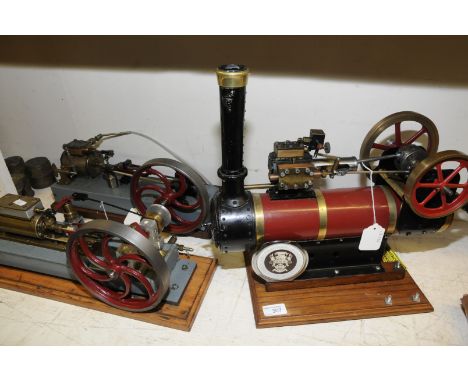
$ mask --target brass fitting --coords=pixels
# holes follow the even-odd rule
[[[216,72],[219,86],[225,88],[238,88],[245,87],[247,84],[249,69],[243,65],[236,65],[231,64],[227,65],[223,65],[218,68]]]

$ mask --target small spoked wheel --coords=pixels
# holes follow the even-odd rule
[[[146,238],[143,234],[132,228],[116,222],[103,220],[96,220],[85,224],[70,237],[67,246],[67,260],[76,278],[94,297],[111,306],[131,312],[143,312],[155,309],[166,295],[169,287],[169,270],[164,260],[150,240]]]
[[[205,183],[199,174],[187,165],[171,159],[162,158],[151,160],[142,165],[132,176],[131,187],[131,199],[134,206],[144,215],[151,204],[162,204],[170,211],[172,221],[167,228],[168,232],[179,234],[189,233],[200,227],[207,215],[209,204],[209,199]]]
[[[405,199],[416,214],[425,218],[439,218],[450,215],[458,209],[463,207],[468,201],[468,156],[460,152],[453,150],[449,150],[440,152],[421,161],[413,170],[408,178],[405,187]]]
[[[425,149],[429,156],[436,153],[438,148],[439,138],[437,129],[434,123],[427,117],[418,113],[407,111],[402,111],[388,116],[376,123],[365,137],[360,150],[360,158],[365,159],[376,156],[380,156],[385,152],[395,151],[401,147],[416,144],[420,145]],[[375,169],[375,165],[370,167]],[[373,165],[371,163],[366,166]]]

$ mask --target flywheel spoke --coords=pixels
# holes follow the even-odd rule
[[[444,177],[442,169],[442,164],[440,163],[436,165],[437,177],[439,183],[443,183],[444,179]]]
[[[416,187],[419,189],[420,188],[435,188],[440,187],[440,183],[436,182],[437,183],[417,183]]]
[[[100,274],[95,272],[87,267],[83,262],[80,262],[79,266],[80,270],[84,273],[89,277],[94,280],[102,282],[109,281],[111,278],[107,275]]]
[[[86,257],[95,264],[106,270],[107,269],[108,269],[110,264],[94,255],[88,246],[88,245],[84,237],[83,236],[78,239],[79,241],[80,247]]]
[[[131,281],[127,274],[123,273],[120,276],[120,278],[124,284],[125,288],[124,292],[121,294],[120,299],[122,299],[129,295],[131,291]]]
[[[149,175],[154,175],[158,177],[163,183],[167,191],[168,189],[168,192],[171,188],[171,183],[166,176],[157,170],[151,167],[147,169],[146,172]]]
[[[148,263],[145,259],[141,257],[137,254],[136,253],[132,253],[130,254],[126,254],[119,257],[118,260],[117,260],[119,264],[121,264],[125,261],[134,261],[148,265]]]
[[[101,253],[108,263],[111,264],[115,263],[115,259],[114,258],[111,254],[111,251],[109,247],[109,243],[112,237],[108,236],[104,238],[103,239],[101,245]]]
[[[372,148],[381,150],[385,151],[391,149],[391,148],[395,148],[396,146],[392,144],[393,145],[387,145],[375,143],[372,146]]]
[[[451,174],[446,178],[445,178],[444,182],[445,184],[449,183],[462,169],[464,167],[460,164],[455,170],[453,170]]]
[[[403,143],[403,145],[407,145],[411,144],[415,141],[421,136],[426,133],[427,133],[427,129],[423,126],[422,128],[407,140]]]
[[[187,188],[187,182],[186,178],[182,174],[178,173],[179,185],[179,190],[174,194],[174,198],[177,198],[181,196],[186,192]]]
[[[424,206],[426,204],[438,193],[439,189],[434,189],[423,201],[419,203],[419,205]]]
[[[152,286],[144,275],[130,267],[126,266],[121,266],[121,271],[133,277],[139,281],[143,286],[146,290],[148,294],[148,297],[151,298],[154,293],[155,293]]]
[[[188,204],[185,204],[180,202],[176,200],[172,203],[173,206],[185,211],[193,211],[199,208],[201,204],[201,200],[200,199],[196,199],[198,200],[193,204],[192,205]]]
[[[167,193],[167,191],[156,185],[147,185],[140,187],[138,190],[138,191],[141,195],[144,191],[150,191],[148,190],[154,191],[160,194],[161,195],[163,195]]]
[[[396,124],[395,122],[395,143],[398,147],[402,145],[401,134],[401,122],[397,122]]]

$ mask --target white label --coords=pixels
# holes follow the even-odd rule
[[[383,227],[376,223],[364,229],[361,238],[359,245],[359,250],[377,250],[380,248],[382,240],[384,236],[385,230]]]
[[[18,199],[13,202],[13,203],[17,205],[22,207],[23,206],[27,204],[27,202],[21,199]]]
[[[132,208],[128,213],[124,221],[125,226],[126,225],[130,225],[133,223],[140,223],[141,217],[140,215],[133,213],[139,211],[135,208]]]
[[[287,314],[287,310],[284,303],[280,303],[282,304],[277,304],[264,306],[262,307],[264,315],[268,317],[269,316],[274,316],[283,315]]]

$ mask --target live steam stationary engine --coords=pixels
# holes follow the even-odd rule
[[[409,233],[437,231],[447,227],[457,209],[463,207],[467,201],[467,174],[468,156],[456,151],[437,152],[438,134],[435,125],[425,116],[412,112],[402,112],[391,115],[376,124],[364,139],[359,158],[332,156],[323,130],[310,130],[310,135],[293,141],[275,142],[268,159],[270,186],[266,193],[253,193],[245,189],[244,182],[248,170],[243,165],[243,134],[244,110],[248,69],[241,65],[224,65],[217,70],[220,95],[222,142],[222,164],[217,173],[222,181],[221,190],[213,201],[211,216],[213,239],[222,251],[246,251],[252,254],[251,261],[254,272],[266,281],[286,281],[298,278],[335,277],[342,275],[382,272],[381,261],[387,246],[385,237],[397,231]],[[367,173],[375,184],[374,188],[366,187],[326,190],[320,190],[316,185],[320,178],[348,175],[353,173]],[[363,229],[379,224],[386,231],[379,248],[361,250],[360,245]],[[409,133],[403,129],[408,122],[417,123],[418,129]],[[394,136],[383,143],[378,139],[391,131]],[[419,138],[426,138],[423,146],[416,142]]]
[[[437,152],[439,138],[436,127],[429,118],[414,112],[395,113],[378,122],[365,137],[358,157],[333,155],[324,131],[312,128],[307,136],[290,141],[275,142],[268,158],[268,184],[244,186],[247,170],[243,165],[243,129],[248,69],[242,65],[222,65],[217,71],[220,95],[222,160],[218,173],[222,183],[221,187],[209,185],[186,163],[164,158],[153,159],[138,167],[128,162],[109,165],[113,150],[97,150],[103,140],[129,133],[101,134],[86,141],[75,140],[64,146],[60,168],[55,170],[62,186],[72,187],[77,184],[88,190],[94,187],[92,180],[103,174],[109,187],[108,197],[115,197],[115,188],[123,178],[128,185],[126,198],[137,210],[137,219],[130,226],[108,220],[95,220],[85,224],[72,203],[88,198],[82,191],[63,197],[50,209],[44,209],[38,199],[8,195],[0,199],[0,240],[11,249],[0,254],[0,263],[7,265],[80,281],[92,295],[110,305],[133,312],[152,311],[164,300],[174,303],[179,301],[194,269],[194,263],[178,258],[184,247],[175,245],[175,236],[164,240],[162,232],[188,235],[200,230],[209,234],[222,252],[244,252],[257,278],[268,284],[303,280],[334,279],[356,275],[377,275],[387,272],[381,262],[387,250],[387,237],[393,233],[432,232],[443,230],[450,224],[454,213],[468,202],[468,156],[453,150]],[[371,187],[319,189],[321,179],[365,173],[372,183]],[[23,244],[56,250],[46,254],[19,256]],[[65,213],[65,222],[59,223],[55,217],[58,211]],[[169,288],[175,281],[182,287],[177,290]],[[57,187],[63,195],[70,189]],[[371,232],[366,243],[364,232]],[[81,176],[86,182],[75,183]],[[255,192],[265,187],[267,192]]]

